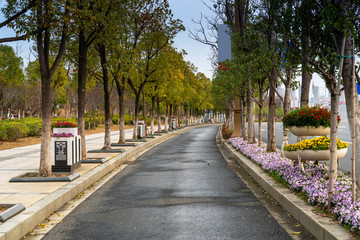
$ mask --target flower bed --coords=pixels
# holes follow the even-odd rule
[[[307,196],[309,204],[325,207],[328,205],[328,186],[329,182],[327,178],[327,171],[320,165],[315,165],[311,164],[305,165],[306,169],[310,170],[313,174],[309,176],[301,170],[299,166],[292,166],[290,159],[280,157],[282,156],[277,152],[268,153],[264,147],[258,147],[257,144],[249,144],[241,138],[230,138],[228,141],[233,147],[248,157],[257,164],[261,166],[265,171],[284,180],[289,188],[294,191],[303,193]],[[332,211],[335,217],[340,224],[347,226],[353,231],[360,233],[360,201],[356,201],[353,205],[351,199],[351,180],[349,176],[339,171],[337,179],[334,182],[334,193],[332,201],[333,206]]]

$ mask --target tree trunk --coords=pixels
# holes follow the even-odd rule
[[[302,73],[301,92],[301,98],[300,107],[307,106],[308,106],[309,102],[310,82],[311,84],[312,76],[308,71],[309,67],[309,64],[307,60],[308,59],[307,52],[307,46],[309,46],[310,38],[307,36],[302,39],[303,43],[302,54]]]
[[[160,107],[160,100],[158,99],[156,100],[157,104],[157,111],[158,125],[158,131],[162,131],[161,122]]]
[[[234,107],[234,102],[232,99],[228,104],[229,115],[228,118],[228,125],[229,129],[234,130],[235,126],[234,112],[233,105]],[[241,108],[242,110],[242,105],[240,102],[240,122],[241,124],[242,115]],[[241,134],[240,132],[240,136],[242,136]],[[240,130],[242,129],[241,127]]]
[[[81,137],[81,142],[82,160],[86,160],[87,158],[86,144],[85,133],[85,91],[86,87],[87,67],[87,55],[88,49],[86,43],[85,34],[85,30],[83,29],[79,31],[79,47],[78,82],[78,126],[79,134]]]
[[[155,96],[154,96],[150,99],[152,100],[152,104],[151,117],[151,135],[153,135],[155,131],[155,126],[154,122],[155,118]]]
[[[104,44],[100,44],[98,45],[98,49],[100,56],[103,75],[104,98],[105,123],[105,134],[104,141],[103,150],[107,150],[111,149],[111,121],[112,123],[111,114],[110,98],[109,83],[109,78],[107,65],[106,52],[106,48]]]
[[[251,144],[256,142],[255,138],[254,127],[254,120],[253,103],[254,103],[251,97],[250,93],[251,89],[251,84],[249,79],[249,88],[247,91],[247,106],[248,112],[247,110],[248,126],[248,143],[250,143]]]
[[[145,87],[143,87],[142,90],[143,106],[143,116],[144,120],[145,132],[145,136],[147,136],[147,118],[146,103],[145,91]]]
[[[139,106],[140,96],[140,92],[136,94],[135,101],[135,105],[134,122],[133,135],[133,139],[137,139],[138,136],[137,135],[138,118],[139,112]]]
[[[360,193],[360,162],[359,164],[360,156],[360,148],[354,146],[360,146],[360,109],[357,91],[356,86],[356,80],[354,74],[354,58],[344,58],[343,73],[343,80],[345,96],[347,112],[349,127],[351,133],[355,132],[355,144],[352,145],[353,150],[355,150],[355,154],[352,157],[356,168],[351,170],[355,174],[357,191],[355,192]],[[354,54],[354,49],[351,36],[348,36],[346,40],[345,47],[344,55],[349,56]]]
[[[275,91],[274,87],[275,88],[277,80],[277,71],[275,67],[273,67],[271,73],[271,77],[270,81],[272,82],[270,87],[269,100],[269,105],[268,126],[268,134],[267,151],[270,152],[275,152],[276,150],[276,136],[275,132],[276,114],[276,110]]]
[[[168,115],[168,104],[166,104],[165,108],[166,106],[165,120],[165,130],[168,131],[169,130],[168,119],[169,118]]]
[[[49,78],[45,72],[42,75],[42,84],[41,88],[42,96],[41,106],[42,116],[42,127],[41,142],[40,159],[40,163],[39,170],[40,176],[45,177],[49,176],[51,173],[51,165],[50,161],[51,155],[50,148],[51,150],[51,117],[52,105],[51,82],[51,78]],[[47,70],[42,70],[44,72]]]
[[[331,123],[330,144],[330,161],[329,182],[329,197],[328,204],[329,208],[330,208],[332,204],[333,188],[333,182],[337,177],[337,133],[338,125],[337,127],[338,106],[338,98],[337,94],[331,93]]]
[[[125,111],[125,87],[126,81],[124,77],[122,77],[122,83],[119,82],[118,79],[115,81],[117,89],[119,100],[119,125],[120,129],[119,136],[119,142],[117,143],[124,144],[125,144],[126,140],[125,129],[124,117]],[[129,121],[130,119],[130,113],[129,115]]]
[[[248,134],[246,124],[246,115],[247,111],[245,97],[241,98],[240,109],[241,121],[240,119],[241,129],[241,136],[244,140],[248,140]]]
[[[288,114],[290,106],[290,89],[292,81],[292,70],[287,70],[286,72],[286,76],[285,89],[284,101],[283,106],[284,116]],[[289,130],[283,124],[283,139],[281,149],[282,154],[283,152],[283,147],[288,144]]]
[[[169,108],[169,120],[168,118],[169,129],[172,129],[172,119],[173,111],[173,107],[170,103]]]
[[[263,109],[263,103],[261,102],[259,106],[259,114],[258,127],[259,131],[258,136],[258,146],[261,147],[262,145],[262,125]],[[261,94],[260,95],[261,97]]]

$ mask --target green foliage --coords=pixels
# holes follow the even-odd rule
[[[0,124],[0,140],[5,140],[14,141],[18,138],[25,137],[29,131],[29,129],[26,125],[19,122],[15,122],[3,121]]]
[[[4,45],[0,45],[0,85],[5,85],[3,84],[12,85],[17,85],[24,81],[25,78],[22,69],[22,58],[16,56],[16,55],[12,47]]]
[[[41,135],[42,127],[42,122],[40,118],[25,118],[20,121],[20,122],[25,124],[28,128],[27,136],[39,136]]]

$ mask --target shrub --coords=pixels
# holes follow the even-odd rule
[[[29,118],[25,118],[20,121],[25,124],[28,128],[29,129],[27,135],[28,136],[39,136],[41,135],[42,127],[42,120],[40,118],[36,118],[30,117]]]
[[[224,125],[222,129],[222,134],[224,139],[227,140],[230,138],[233,132],[234,131],[230,129]]]
[[[9,140],[14,141],[18,138],[24,137],[27,136],[29,129],[26,125],[19,122],[2,122],[0,125],[0,140]]]

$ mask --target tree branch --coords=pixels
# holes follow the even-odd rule
[[[0,23],[0,28],[4,27],[5,26],[20,16],[25,13],[35,5],[36,0],[32,0],[25,8],[11,17],[4,21],[5,22]]]

